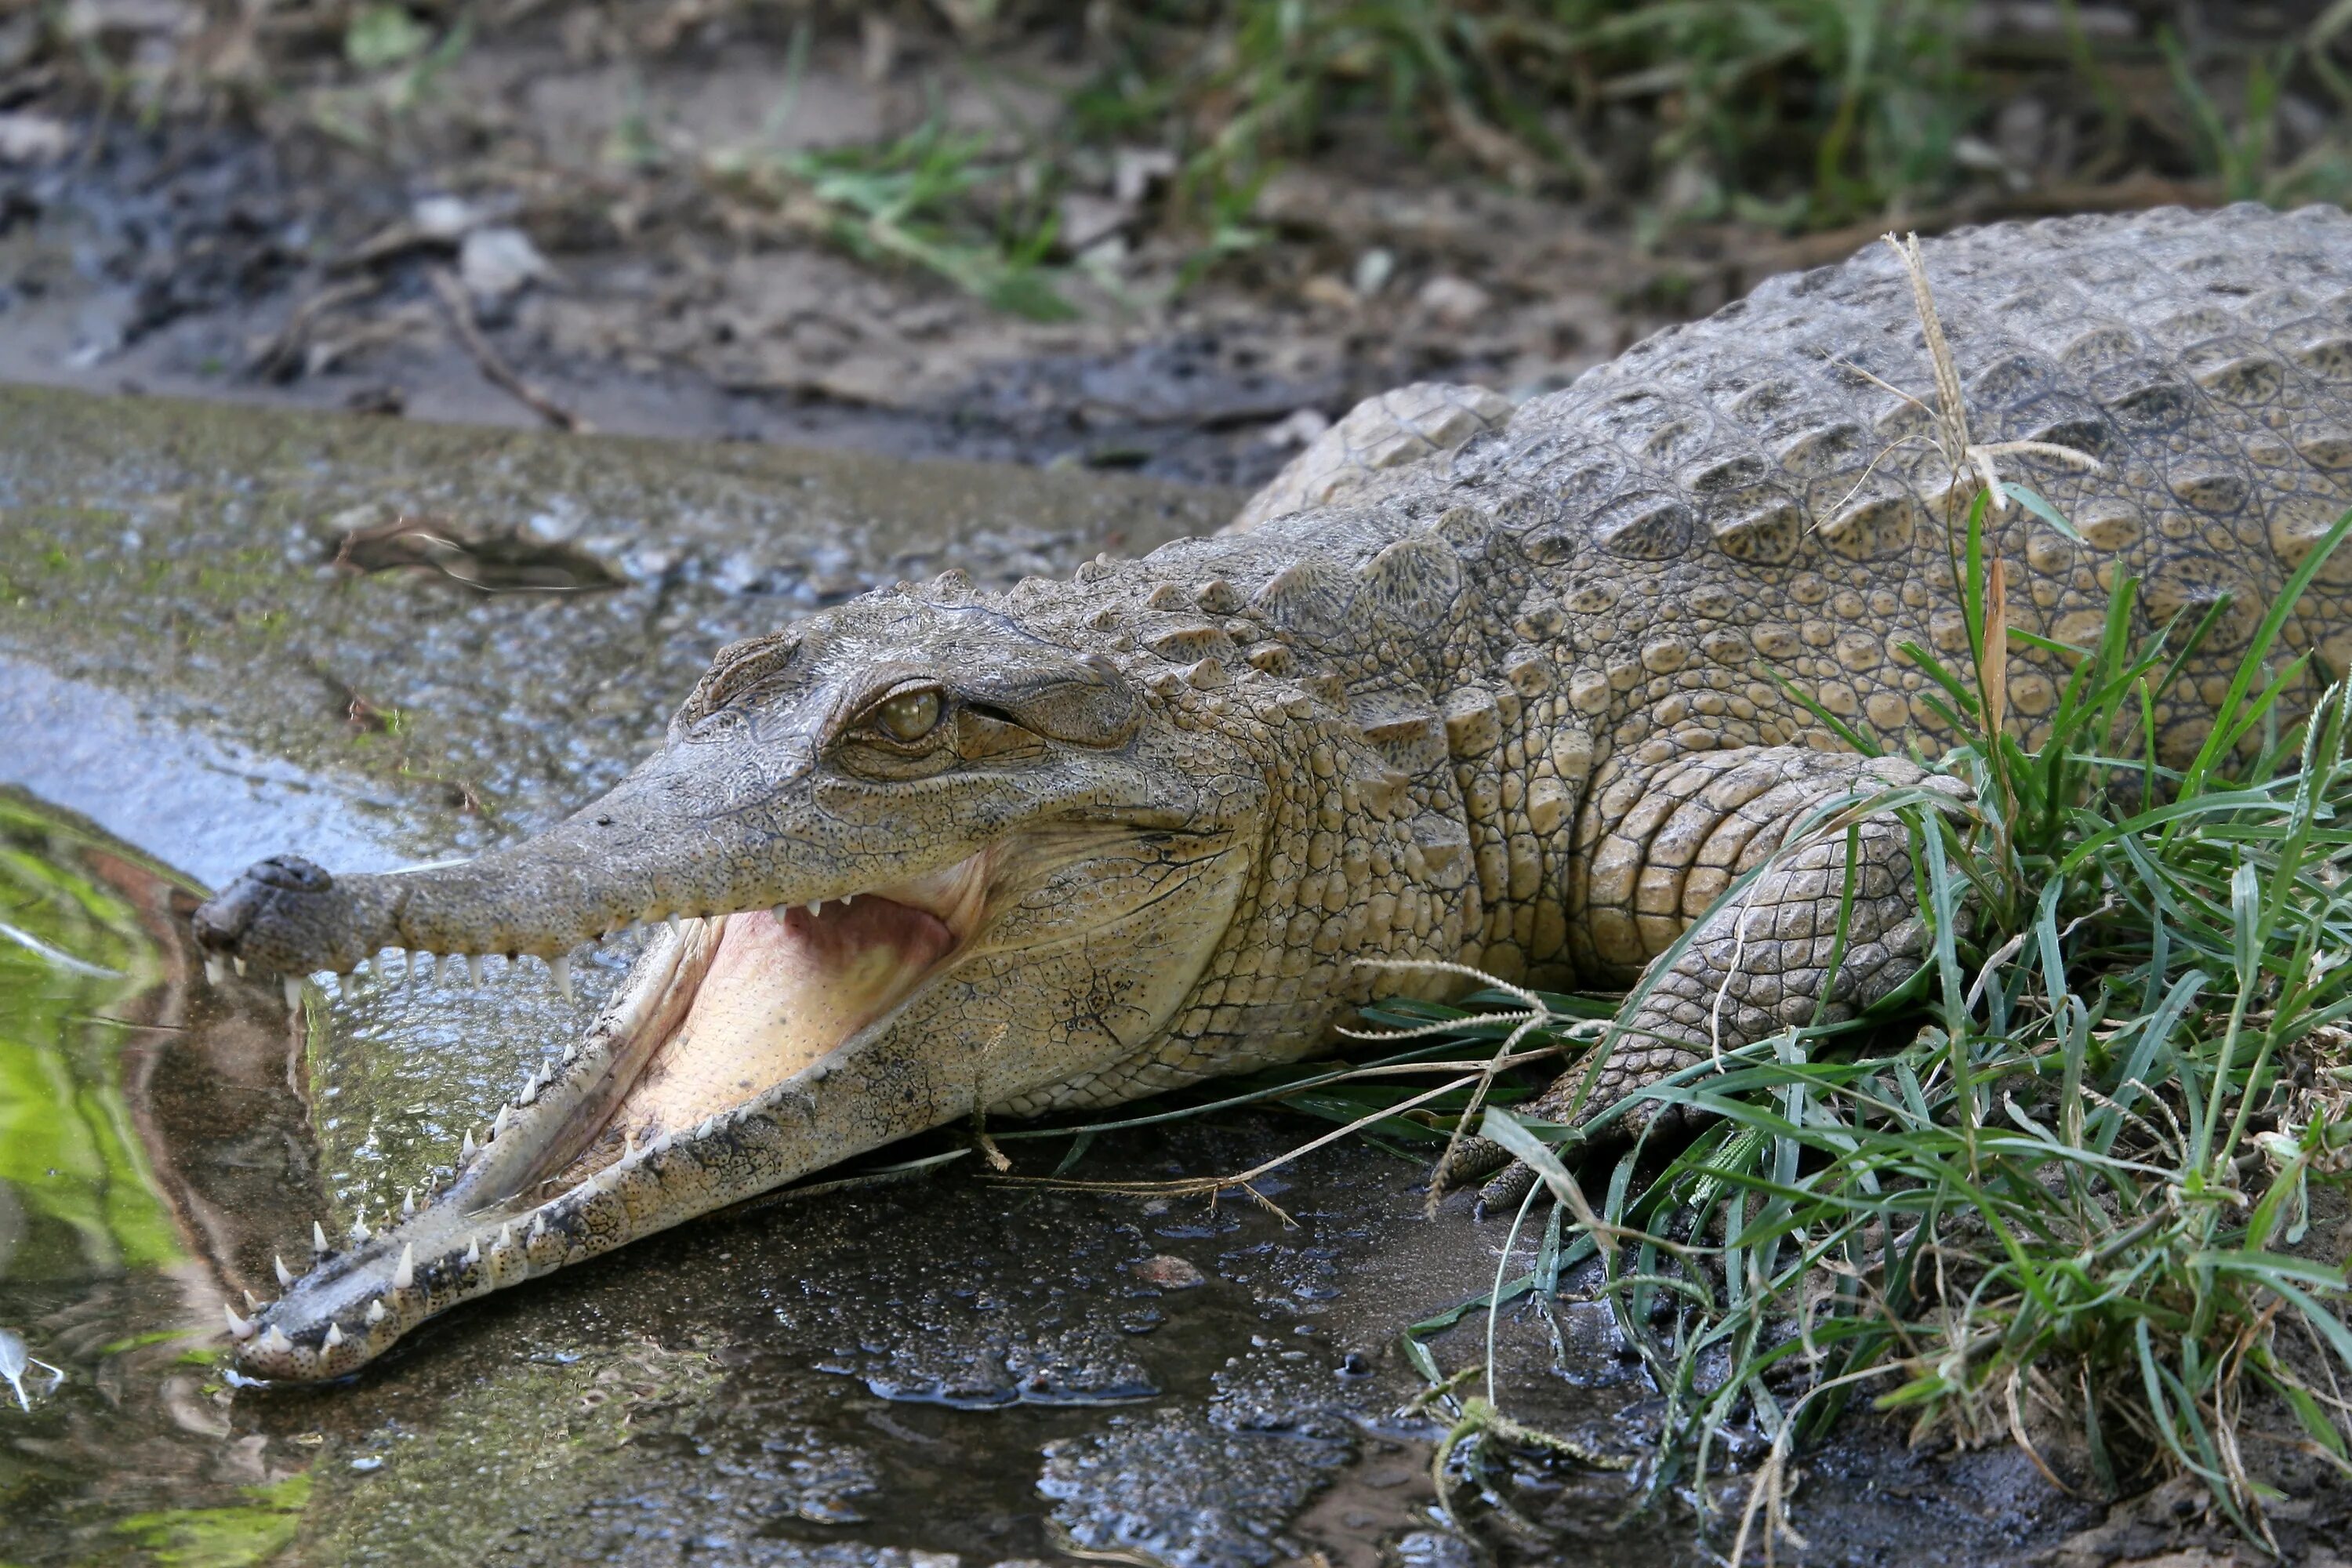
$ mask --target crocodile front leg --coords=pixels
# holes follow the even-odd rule
[[[1927,952],[1927,928],[1917,905],[1908,830],[1897,816],[1867,805],[1890,792],[1916,788],[1957,795],[1962,787],[1905,761],[1780,746],[1692,752],[1648,769],[1624,768],[1595,790],[1571,864],[1570,917],[1581,970],[1598,978],[1633,981],[1659,963],[1667,963],[1623,1015],[1604,1061],[1574,1065],[1525,1109],[1533,1118],[1581,1124],[1628,1096],[1701,1061],[1794,1026],[1844,1021],[1905,983]],[[1509,1158],[1498,1144],[1468,1140],[1440,1178],[1449,1185],[1485,1174]],[[1517,1205],[1535,1177],[1517,1163],[1481,1191],[1481,1208]],[[1613,1125],[1630,1136],[1673,1110],[1650,1101],[1633,1108]],[[1690,940],[1669,962],[1664,955],[1695,921]],[[1729,898],[1725,891],[1759,866],[1762,872]]]

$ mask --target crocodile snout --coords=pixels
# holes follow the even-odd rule
[[[211,963],[225,959],[271,973],[296,975],[331,966],[338,936],[353,925],[350,897],[325,869],[300,857],[284,854],[257,863],[194,912],[192,921],[196,942]]]

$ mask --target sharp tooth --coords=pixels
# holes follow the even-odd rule
[[[461,1259],[463,1265],[469,1267],[477,1265],[480,1262],[481,1253],[478,1236],[470,1237],[468,1247]]]
[[[477,1147],[473,1139],[470,1127],[465,1130],[460,1153],[460,1163],[472,1160],[477,1152]]]
[[[273,1256],[273,1264],[277,1279],[282,1289],[290,1289],[295,1283],[297,1278],[283,1262],[282,1256]]]
[[[550,962],[550,968],[556,989],[562,998],[568,1002],[575,1000],[571,973],[570,954],[560,954]]]
[[[323,1255],[329,1251],[327,1238],[321,1223],[314,1219],[312,1242],[313,1253]]]
[[[413,1217],[415,1212],[415,1204],[413,1186],[404,1193],[402,1209],[403,1219]]]
[[[331,1350],[340,1346],[343,1342],[343,1336],[339,1323],[331,1322],[329,1329],[322,1340],[322,1348]]]
[[[772,918],[781,923],[785,921],[793,907],[787,904],[780,904],[773,907],[770,911]]]
[[[231,1306],[224,1301],[223,1308],[228,1334],[232,1340],[242,1341],[255,1333],[255,1324],[250,1321],[238,1315]]]
[[[257,1348],[267,1353],[278,1355],[290,1354],[294,1348],[290,1339],[279,1325],[272,1325],[257,1342]]]
[[[414,1247],[412,1243],[404,1245],[401,1258],[393,1276],[393,1288],[397,1290],[407,1290],[413,1287],[415,1275]]]
[[[354,1245],[362,1245],[370,1239],[371,1234],[362,1218],[356,1218],[351,1229],[351,1238]]]
[[[247,970],[247,963],[242,956],[235,956],[232,961],[236,973],[241,978],[246,976]]]
[[[248,1287],[242,1291],[248,1311],[258,1311],[261,1303]]]
[[[382,1298],[379,1297],[372,1300],[365,1315],[365,1321],[372,1327],[380,1324],[388,1315]]]
[[[224,959],[216,953],[207,953],[204,961],[204,971],[208,984],[216,985],[222,984],[226,975],[226,964]]]
[[[664,917],[670,934],[674,939],[681,934],[679,919],[677,914],[672,913]]]
[[[493,1247],[494,1250],[508,1248],[513,1244],[510,1223],[502,1223],[501,1226]]]
[[[625,1142],[624,1161],[632,1160],[636,1156],[637,1152],[633,1130],[625,1130]]]
[[[507,1104],[502,1103],[495,1116],[491,1131],[491,1137],[493,1141],[503,1134],[508,1127],[510,1116],[510,1107]]]
[[[283,993],[289,1013],[299,1013],[301,1005],[301,981],[297,977],[289,975],[283,978]]]
[[[529,1106],[534,1103],[541,1089],[540,1079],[534,1075],[526,1084],[518,1097],[517,1103],[522,1106]]]
[[[807,912],[813,917],[821,917],[824,900],[818,900],[806,904]]]
[[[481,955],[469,953],[465,956],[465,963],[469,984],[478,985],[483,982],[483,966]]]
[[[579,1047],[575,1041],[566,1047],[562,1058],[562,1064],[568,1066],[575,1061],[579,1053]]]
[[[544,1209],[534,1213],[532,1223],[528,1231],[526,1241],[534,1241],[546,1233],[548,1227]]]
[[[853,892],[852,894],[844,895],[839,901],[846,908],[852,904],[856,896]]]

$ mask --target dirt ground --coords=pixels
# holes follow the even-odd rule
[[[1248,253],[1201,274],[1198,228],[1164,221],[1173,155],[1145,145],[1092,149],[1058,198],[1049,273],[1068,319],[1044,321],[997,307],[930,268],[856,256],[875,237],[800,194],[753,201],[727,170],[926,134],[957,138],[955,157],[1044,119],[1079,71],[1050,38],[1014,40],[975,62],[948,33],[928,38],[873,24],[781,39],[725,32],[651,57],[615,39],[604,7],[558,6],[476,38],[396,111],[390,85],[286,86],[255,112],[171,98],[91,110],[57,58],[58,26],[129,60],[205,46],[194,6],[165,0],[76,0],[63,21],[23,5],[0,22],[0,380],[483,422],[849,446],[890,452],[1131,468],[1166,477],[1255,484],[1357,399],[1419,377],[1475,381],[1520,397],[1559,385],[1659,326],[1716,308],[1773,272],[1843,257],[1887,226],[1878,219],[1794,237],[1731,220],[1656,226],[1652,210],[1390,158],[1378,138],[1340,126],[1317,156],[1284,166],[1255,194]],[[1930,228],[1988,216],[2215,198],[2218,186],[2139,169],[2101,184],[1990,182],[1917,216]],[[1999,120],[2020,162],[2045,154],[2038,110]]]

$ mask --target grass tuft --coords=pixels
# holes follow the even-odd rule
[[[2007,627],[2001,562],[1987,544],[1988,511],[2012,500],[2063,528],[2050,504],[1998,475],[1999,449],[1969,446],[1916,250],[1897,247],[1913,268],[1943,405],[1943,457],[1983,481],[1948,530],[1972,667],[1957,672],[1912,644],[1958,741],[1935,766],[1968,787],[1962,810],[1905,790],[1822,814],[1812,832],[1850,832],[1853,811],[1892,811],[1908,825],[1934,950],[1914,985],[1854,1023],[1796,1027],[1690,1068],[1576,1128],[1529,1122],[1492,1106],[1481,1130],[1529,1162],[1557,1201],[1535,1269],[1414,1329],[1412,1340],[1521,1297],[1555,1305],[1563,1270],[1597,1258],[1601,1296],[1666,1401],[1660,1445],[1641,1495],[1712,1497],[1728,1436],[1746,1429],[1767,1443],[1730,1557],[1786,1539],[1794,1456],[1858,1396],[1964,1445],[2012,1441],[2060,1488],[2112,1496],[2174,1473],[2194,1477],[2239,1531],[2273,1552],[2270,1444],[2352,1475],[2352,1298],[2342,1256],[2315,1231],[2315,1194],[2352,1178],[2352,695],[2336,684],[2292,721],[2283,709],[2317,685],[2309,657],[2283,645],[2288,614],[2352,525],[2349,513],[2292,576],[2246,648],[2200,751],[2184,767],[2158,762],[2152,710],[2215,621],[2134,637],[2135,584],[2120,580],[2096,647],[2062,649]],[[1604,1195],[1591,1202],[1570,1164],[1640,1099],[1699,1112],[1705,1131],[1679,1149],[1636,1139],[1606,1165]],[[2074,667],[2048,727],[2029,745],[2003,722],[2010,643],[2062,653]],[[1924,1012],[1928,1021],[1892,1049],[1853,1050]],[[1474,1445],[1499,1431],[1491,1421],[1465,1428]],[[1569,1027],[1529,1033],[1568,1046]]]

